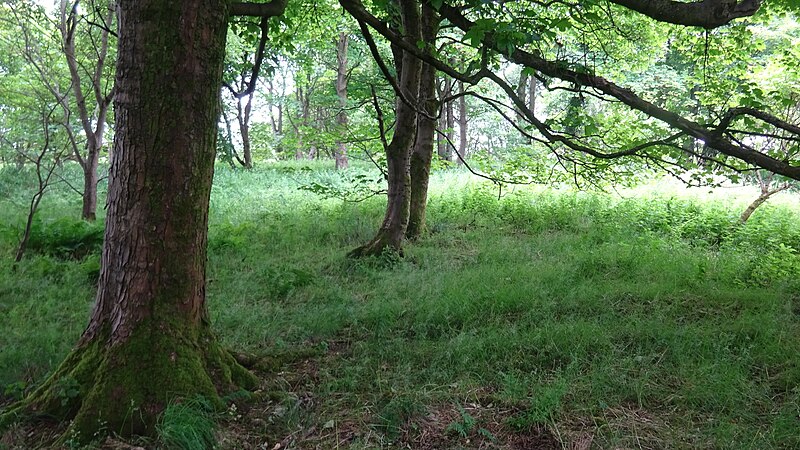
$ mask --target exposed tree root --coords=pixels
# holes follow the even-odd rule
[[[65,435],[86,443],[101,433],[115,433],[122,436],[152,436],[161,413],[170,403],[197,396],[203,397],[221,409],[224,405],[221,396],[242,388],[253,388],[258,380],[237,362],[232,355],[219,346],[214,336],[202,325],[203,330],[183,331],[177,327],[144,326],[125,342],[109,344],[103,340],[95,339],[76,348],[43,385],[0,417],[0,429],[20,420],[73,421]]]
[[[380,229],[376,237],[366,244],[351,251],[346,255],[350,258],[360,258],[372,256],[379,256],[383,254],[387,251],[392,251],[403,257],[402,238],[394,237],[389,230]]]

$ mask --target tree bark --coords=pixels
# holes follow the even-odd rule
[[[452,161],[453,157],[455,134],[455,122],[454,103],[452,100],[441,106],[446,110],[446,125],[447,129],[446,133],[447,137],[446,143],[448,160]],[[452,95],[454,87],[454,80],[449,79],[448,95]]]
[[[439,120],[437,153],[440,159],[447,161],[452,161],[452,147],[448,139],[453,133],[448,130],[452,125],[450,102],[445,102],[445,98],[451,95],[452,91],[452,79],[444,75],[443,86],[439,94],[439,99],[441,111]]]
[[[84,178],[84,185],[82,199],[82,219],[89,221],[96,221],[97,195],[98,173],[100,148],[92,148],[87,152],[87,156],[84,160],[83,168]]]
[[[436,117],[439,105],[436,96],[436,68],[423,62],[419,84],[419,99],[423,113],[417,113],[417,131],[410,162],[411,184],[410,213],[409,223],[406,233],[406,237],[411,240],[418,238],[423,232],[425,228],[427,197],[429,182],[430,169],[434,146],[437,122]],[[435,41],[439,25],[439,19],[432,8],[426,4],[422,4],[421,27],[422,39],[425,44],[435,48]]]
[[[340,32],[337,44],[337,77],[335,86],[339,102],[340,109],[336,116],[337,124],[340,129],[340,135],[344,132],[348,122],[346,109],[347,103],[347,93],[348,73],[347,69],[348,35],[344,32]],[[346,169],[349,165],[346,146],[340,137],[337,142],[334,152],[335,164],[335,169]]]
[[[125,0],[119,2],[120,21],[117,78],[115,155],[109,173],[108,211],[97,298],[88,325],[74,350],[41,387],[3,418],[25,413],[71,422],[71,430],[82,442],[91,439],[96,431],[103,429],[125,434],[153,434],[158,415],[175,400],[201,395],[221,407],[220,393],[254,385],[254,377],[221,348],[211,329],[205,298],[205,273],[208,206],[214,165],[216,130],[228,8],[227,0]],[[76,396],[63,396],[64,383],[78,387]]]
[[[705,0],[690,2],[681,2],[670,0],[610,0],[612,2],[648,16],[658,21],[687,26],[697,26],[709,29],[713,29],[724,25],[737,18],[752,16],[761,6],[761,0]]]
[[[516,93],[519,98],[523,103],[527,101],[529,75],[527,71],[523,69],[520,74],[520,78],[517,86]],[[524,113],[517,108],[515,108],[516,110],[517,121],[521,121],[524,120]]]
[[[768,200],[771,195],[766,195],[762,194],[747,207],[743,212],[740,217],[740,221],[742,224],[746,223],[755,210]]]
[[[244,108],[242,105],[242,99],[237,97],[237,120],[239,125],[242,141],[242,155],[244,159],[243,164],[246,169],[252,169],[253,165],[252,160],[251,142],[249,133],[250,129],[249,125],[252,106],[252,102],[254,94],[251,93],[244,98],[248,99],[244,103]]]
[[[531,113],[535,113],[535,109],[537,92],[537,80],[534,76],[529,78],[528,92],[528,96],[527,100],[528,108]]]
[[[459,165],[463,164],[463,159],[467,159],[468,129],[467,107],[464,82],[460,80],[459,85],[459,92],[461,95],[459,98],[459,118],[458,122],[459,126],[459,146],[458,151],[459,155],[458,160]]]
[[[760,194],[743,212],[740,217],[740,221],[743,225],[748,221],[750,217],[754,212],[774,195],[790,188],[792,184],[786,183],[773,188],[774,173],[762,174],[762,171],[756,171],[755,173],[759,184]]]
[[[416,132],[416,105],[398,101],[397,106],[395,132],[386,150],[387,159],[388,201],[385,216],[377,235],[368,243],[350,252],[348,256],[357,257],[379,255],[387,249],[402,253],[402,243],[405,236],[409,220],[411,188],[410,183],[410,155]],[[422,62],[407,51],[402,51],[401,68],[399,79],[399,84],[405,95],[414,104],[418,93]],[[399,0],[402,24],[406,34],[403,39],[408,43],[416,45],[421,39],[418,4],[415,0]]]

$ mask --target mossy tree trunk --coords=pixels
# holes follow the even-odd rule
[[[74,350],[48,380],[9,414],[30,414],[72,421],[72,429],[84,441],[100,429],[125,435],[152,434],[160,412],[176,399],[202,395],[220,405],[220,394],[252,385],[256,379],[221,348],[211,330],[205,299],[205,270],[208,208],[213,171],[219,96],[228,11],[227,0],[122,0],[118,2],[120,25],[115,107],[117,127],[113,161],[110,169],[106,231],[98,293],[90,322]]]
[[[436,117],[439,107],[439,103],[436,97],[436,69],[429,64],[423,62],[420,80],[419,95],[421,110],[417,118],[417,132],[410,163],[411,181],[410,216],[409,223],[406,234],[407,238],[412,240],[418,238],[425,229],[425,222],[430,169],[434,147],[437,122]],[[439,19],[433,9],[427,4],[423,4],[421,20],[422,40],[429,46],[435,50],[435,41],[439,26]]]
[[[388,249],[401,252],[409,221],[411,190],[410,157],[417,129],[417,100],[422,65],[421,61],[408,52],[402,51],[398,84],[409,104],[404,101],[398,101],[394,134],[386,149],[387,159],[388,201],[385,216],[381,226],[376,235],[370,242],[350,252],[348,256],[359,257],[377,255]],[[421,40],[419,5],[415,0],[400,0],[399,4],[405,40],[412,45],[416,45]]]

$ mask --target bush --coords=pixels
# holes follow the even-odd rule
[[[61,218],[50,222],[34,221],[32,228],[28,249],[33,252],[66,260],[81,260],[91,254],[98,254],[102,246],[104,230],[104,222],[98,221],[94,223],[66,218]]]

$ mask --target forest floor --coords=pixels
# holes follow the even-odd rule
[[[201,437],[210,435],[221,449],[444,448],[558,449],[621,448],[800,448],[800,202],[792,193],[758,210],[745,226],[737,221],[752,191],[731,190],[705,195],[660,187],[611,194],[537,188],[504,189],[500,199],[496,187],[451,170],[434,174],[425,237],[407,245],[405,257],[390,254],[363,260],[347,260],[345,253],[370,239],[382,217],[382,197],[354,203],[325,198],[297,187],[335,186],[341,193],[363,185],[357,168],[344,177],[314,162],[265,166],[250,172],[218,168],[212,195],[209,240],[208,299],[215,330],[231,350],[245,354],[263,383],[256,392],[232,394],[227,411],[209,411],[200,399],[183,403],[165,412],[158,439],[138,442],[98,441],[95,448],[206,448]],[[67,353],[88,321],[98,269],[102,224],[78,222],[79,199],[64,189],[48,194],[42,205],[28,255],[13,273],[10,266],[27,202],[24,178],[0,172],[0,407],[10,404],[40,383]],[[13,426],[0,440],[0,449],[47,447],[66,424],[41,423]]]

